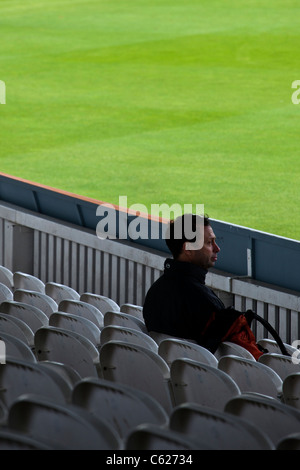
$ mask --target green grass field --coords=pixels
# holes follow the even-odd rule
[[[0,171],[78,194],[117,204],[120,195],[128,195],[128,205],[135,203],[145,204],[150,210],[152,204],[203,204],[209,217],[300,240],[299,193],[300,171],[300,106],[292,103],[292,82],[300,79],[299,47],[300,43],[300,5],[298,0],[62,0],[0,0],[0,79],[6,83],[6,105],[0,106]]]

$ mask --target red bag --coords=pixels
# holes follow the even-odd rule
[[[261,355],[264,354],[264,350],[260,349],[257,344],[255,336],[252,331],[246,318],[242,313],[233,323],[226,334],[222,339],[222,342],[227,341],[237,344],[243,347],[247,350],[253,355],[257,361]]]
[[[251,353],[257,361],[261,355],[268,352],[257,343],[255,336],[251,328],[251,324],[253,320],[260,322],[269,333],[273,336],[279,347],[283,355],[290,356],[283,342],[277,332],[269,322],[251,310],[248,310],[244,313],[243,313],[231,307],[213,313],[209,318],[200,336],[199,344],[210,350],[214,353],[217,349],[220,343],[227,341],[240,345]]]
[[[275,329],[271,326],[269,322],[251,310],[247,310],[246,314],[241,314],[232,324],[223,338],[222,341],[229,341],[238,344],[246,349],[253,355],[257,361],[261,355],[268,352],[257,344],[255,336],[251,329],[251,324],[254,319],[259,322],[271,333],[278,345],[283,355],[290,356],[283,342]]]

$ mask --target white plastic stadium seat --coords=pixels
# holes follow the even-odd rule
[[[72,403],[85,409],[95,416],[106,420],[118,433],[121,438],[125,438],[129,431],[134,427],[143,423],[150,423],[164,426],[168,424],[168,415],[161,405],[148,394],[129,386],[98,378],[85,378],[79,382],[74,386],[72,398]]]
[[[242,392],[256,392],[276,398],[280,398],[282,391],[282,381],[276,372],[272,369],[259,362],[236,356],[225,356],[219,359],[218,368],[230,375],[237,384]]]
[[[255,361],[255,359],[253,355],[247,350],[241,346],[237,344],[230,342],[222,342],[218,347],[214,354],[215,355],[217,359],[219,359],[224,356],[233,355],[243,357]]]
[[[0,303],[4,302],[5,301],[9,301],[13,300],[13,294],[10,288],[5,285],[0,283]]]
[[[32,393],[50,398],[60,403],[66,403],[66,397],[63,389],[58,381],[53,378],[46,370],[40,367],[38,363],[29,363],[28,361],[20,359],[7,359],[5,367],[0,366],[0,399],[7,409],[9,409],[11,405],[20,395]]]
[[[133,387],[150,394],[155,399],[160,403],[167,412],[171,410],[173,405],[170,391],[169,372],[169,368],[163,359],[155,353],[148,349],[141,346],[119,341],[110,341],[102,346],[100,350],[100,359],[101,373],[103,378],[115,382],[119,382]]]
[[[50,315],[49,321],[49,326],[52,326],[76,332],[80,334],[92,342],[96,346],[100,346],[100,329],[91,321],[84,317],[63,312],[55,312]]]
[[[276,447],[277,450],[300,450],[300,432],[296,433],[293,433],[288,435],[279,441]]]
[[[186,402],[190,402],[215,409],[222,410],[228,400],[233,397],[240,394],[239,388],[232,378],[222,371],[215,367],[189,359],[181,359],[173,360],[170,371],[171,382],[174,396],[175,405],[179,405]]]
[[[190,343],[198,344],[196,342],[196,341],[179,337],[175,337],[171,335],[159,332],[153,331],[149,331],[148,334],[157,342],[158,346],[163,340],[168,339],[176,339],[180,340],[187,341]]]
[[[230,400],[225,407],[225,412],[234,414],[254,424],[258,429],[263,431],[271,440],[276,447],[279,441],[289,434],[300,431],[300,411],[296,409],[279,402],[278,400],[256,394],[243,394]]]
[[[95,306],[90,304],[86,302],[73,300],[64,300],[59,303],[58,310],[64,312],[84,317],[93,322],[97,326],[101,329],[104,325],[104,317],[102,313]]]
[[[56,403],[43,397],[39,397],[27,395],[16,400],[10,408],[8,419],[8,427],[13,429],[51,446],[51,448],[62,450],[118,450],[120,447],[120,441],[114,431],[108,424],[101,420],[96,418],[81,408],[68,404],[62,404]]]
[[[146,327],[144,322],[137,317],[133,315],[122,312],[109,311],[104,314],[104,326],[120,326],[134,329],[138,329],[144,333],[148,334],[148,331]]]
[[[210,447],[189,436],[183,435],[170,429],[151,424],[143,424],[138,426],[130,432],[125,441],[125,451],[132,451],[140,450],[151,451],[177,451],[177,452],[169,455],[161,454],[161,457],[156,453],[151,456],[152,461],[155,465],[170,464],[180,464],[183,466],[191,464],[193,460],[191,454],[182,454],[178,455],[180,451],[203,450],[210,450]]]
[[[129,303],[125,303],[120,306],[120,311],[134,316],[143,321],[144,321],[143,314],[143,307],[141,306]]]
[[[23,359],[29,362],[36,362],[36,358],[31,348],[24,342],[18,338],[14,336],[1,332],[0,333],[0,340],[4,342],[5,346],[6,360],[9,358],[18,359]]]
[[[282,354],[281,350],[275,340],[267,338],[264,338],[257,341],[258,344],[268,351],[268,353],[275,353]],[[290,354],[294,354],[292,353],[298,350],[297,349],[290,345],[286,343],[283,343],[285,347]]]
[[[99,364],[99,353],[97,349],[89,340],[78,334],[67,330],[49,326],[41,328],[35,333],[35,352],[39,361],[44,361],[46,360],[63,363],[69,365],[77,371],[81,378],[88,376],[98,376]]]
[[[20,319],[4,313],[0,313],[0,329],[1,333],[5,333],[15,337],[21,340],[31,348],[34,346],[34,334],[30,327],[22,320]]]
[[[189,403],[186,403],[175,408],[171,414],[169,427],[173,430],[198,439],[212,448],[216,450],[270,450],[274,449],[273,443],[267,436],[251,423],[228,413]]]
[[[52,361],[39,361],[38,364],[39,368],[44,370],[58,383],[62,390],[65,396],[68,403],[71,402],[72,396],[72,392],[74,387],[81,379],[80,375],[75,369],[70,366],[66,364],[61,363]]]
[[[53,312],[58,310],[58,306],[56,302],[50,297],[43,293],[39,292],[20,289],[16,289],[14,293],[14,300],[18,302],[26,303],[34,306],[38,308],[44,312],[49,318]]]
[[[211,352],[199,345],[188,341],[173,338],[169,338],[161,341],[158,349],[158,353],[167,363],[170,368],[172,363],[175,359],[182,358],[187,358],[192,359],[196,361],[210,365],[213,367],[217,367],[218,363],[217,359]]]
[[[14,289],[21,289],[43,293],[45,293],[45,285],[43,281],[42,281],[37,277],[23,272],[17,271],[13,273],[14,285]]]
[[[283,400],[286,404],[299,410],[300,410],[300,372],[299,372],[288,375],[284,380],[283,383]]]
[[[294,362],[292,357],[280,354],[274,353],[263,354],[259,359],[259,362],[273,369],[281,378],[283,381],[288,375],[300,372],[300,364]]]
[[[36,307],[21,302],[11,301],[5,301],[0,306],[0,312],[18,318],[26,323],[31,329],[35,333],[38,328],[48,325],[49,320],[46,314]]]
[[[11,429],[4,428],[0,430],[0,450],[9,450],[13,451],[20,450],[53,450],[48,444],[42,443],[37,440],[30,438],[29,436]]]
[[[90,293],[86,292],[88,293],[85,293],[81,294],[80,299],[81,301],[86,302],[93,305],[100,310],[100,312],[104,315],[106,312],[111,310],[120,311],[119,305],[111,299],[108,297],[101,295]]]
[[[101,346],[109,341],[121,341],[139,345],[148,348],[152,351],[156,353],[158,352],[158,346],[156,342],[152,338],[146,334],[138,330],[119,326],[107,326],[102,329],[101,334]]]
[[[58,283],[52,282],[47,282],[45,285],[45,293],[56,301],[57,305],[58,303],[64,300],[80,300],[80,296],[78,292],[74,289],[66,285]]]
[[[13,274],[11,270],[5,267],[0,265],[0,283],[6,285],[9,289],[13,291],[14,287]]]

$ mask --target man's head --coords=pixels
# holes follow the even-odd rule
[[[207,216],[201,216],[193,214],[185,214],[173,220],[171,220],[166,234],[166,242],[175,260],[190,262],[206,269],[214,266],[217,259],[217,253],[221,250],[216,243],[216,238]]]

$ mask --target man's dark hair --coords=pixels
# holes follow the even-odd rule
[[[194,242],[196,238],[195,236],[190,238],[186,236],[186,227],[189,227],[190,230],[195,233],[197,225],[201,222],[205,226],[210,226],[210,221],[208,216],[202,216],[194,214],[185,214],[178,217],[174,220],[170,220],[170,222],[166,232],[166,243],[175,260],[179,256],[182,250],[184,242]]]

